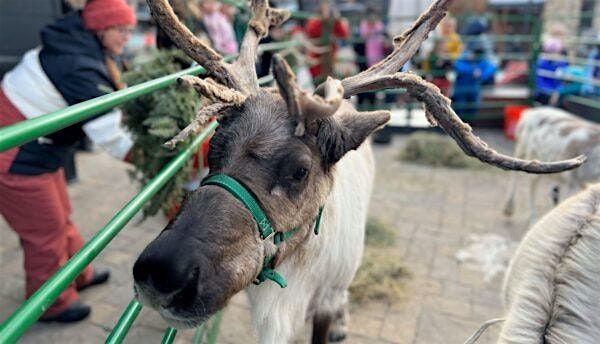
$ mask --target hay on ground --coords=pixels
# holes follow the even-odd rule
[[[417,132],[409,135],[403,148],[398,157],[400,160],[424,165],[439,167],[479,169],[486,166],[477,160],[466,155],[450,137],[434,133]]]
[[[399,257],[382,251],[380,249],[366,248],[362,263],[349,289],[352,301],[356,303],[361,303],[372,300],[387,301],[389,302],[396,301],[402,297],[403,291],[404,279],[410,275],[400,262]]]
[[[363,303],[372,300],[381,300],[390,302],[398,300],[402,295],[404,280],[408,275],[407,271],[401,263],[399,256],[395,252],[394,248],[397,236],[396,230],[377,218],[370,217],[367,222],[366,231],[366,248],[362,263],[349,289],[352,301],[355,303]]]
[[[366,237],[365,241],[366,245],[371,246],[391,246],[395,244],[396,240],[396,232],[394,229],[387,225],[377,218],[369,217],[367,221],[366,228]]]

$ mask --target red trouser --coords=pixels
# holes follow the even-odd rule
[[[63,170],[59,169],[55,172],[32,176],[0,173],[0,212],[9,224],[18,233],[24,252],[24,266],[26,274],[26,297],[32,294],[75,253],[83,246],[83,240],[76,227],[70,220],[71,208],[65,183]],[[78,298],[76,286],[90,281],[92,277],[92,269],[89,265],[80,275],[57,299],[44,315],[51,315],[61,312]]]

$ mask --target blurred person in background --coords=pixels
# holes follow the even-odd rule
[[[363,70],[372,66],[382,60],[385,56],[386,45],[385,44],[385,27],[383,22],[379,18],[374,7],[368,7],[366,13],[366,17],[360,21],[359,30],[359,35],[364,41],[364,55],[363,57],[367,64],[361,67]],[[369,93],[363,93],[358,95],[358,103],[364,108],[367,106],[372,108],[375,104],[375,93],[371,92]]]
[[[471,5],[470,11],[471,12],[466,18],[461,26],[460,34],[464,36],[465,43],[474,43],[482,46],[485,52],[487,58],[495,60],[494,53],[493,44],[490,38],[487,34],[491,28],[491,21],[487,12],[487,0],[475,0]]]
[[[243,8],[239,8],[235,6],[229,4],[221,3],[221,13],[226,16],[226,17],[233,29],[235,38],[239,48],[242,43],[244,34],[245,34],[250,17],[250,13],[249,8],[245,7]],[[269,5],[272,7],[277,7],[273,5]]]
[[[202,20],[215,50],[220,53],[226,55],[238,53],[238,45],[233,28],[233,25],[228,19],[220,10],[220,4],[215,0],[202,0],[200,6],[202,12],[203,18]]]
[[[563,70],[567,68],[569,64],[566,60],[566,55],[561,59],[556,59],[557,55],[567,54],[561,39],[556,37],[546,37],[542,43],[542,56],[539,57],[536,66],[536,84],[534,92],[534,99],[541,104],[549,105],[556,105],[558,102],[562,81],[558,76]],[[553,57],[547,55],[554,55]]]
[[[124,159],[132,145],[132,139],[119,127],[121,112],[114,111],[91,120],[73,125],[15,148],[0,153],[0,212],[10,226],[18,235],[24,251],[24,264],[26,279],[26,297],[30,296],[72,256],[82,247],[84,240],[71,220],[71,208],[62,168],[65,156],[73,145],[87,134],[97,144],[119,159]],[[121,54],[136,22],[135,13],[124,0],[89,0],[82,11],[73,11],[41,31],[41,47],[28,51],[17,66],[5,75],[0,85],[0,126],[6,126],[64,108],[111,92],[122,87],[117,66],[113,58]],[[74,322],[87,318],[91,308],[79,301],[78,291],[108,281],[109,271],[97,271],[88,266],[41,317],[40,321]]]
[[[319,59],[319,63],[310,67],[311,74],[316,85],[324,81],[326,77],[332,75],[333,73],[337,47],[336,39],[347,39],[350,34],[349,26],[346,20],[340,17],[332,7],[328,0],[324,0],[320,3],[319,10],[319,16],[308,19],[305,27],[308,38],[318,40],[317,44],[321,47],[329,48],[323,52],[310,52],[309,57]]]
[[[445,96],[450,96],[451,83],[446,75],[451,71],[454,63],[460,56],[462,52],[462,41],[456,31],[456,19],[452,17],[446,16],[441,22],[438,28],[422,46],[421,49],[425,55],[422,61],[421,69],[422,69],[426,79],[438,87]]]
[[[482,85],[486,84],[493,83],[496,67],[487,57],[484,46],[479,42],[471,42],[467,44],[465,51],[458,60],[454,63],[454,69],[456,76],[452,98],[452,107],[462,119],[469,121],[474,119],[479,109],[479,105],[481,93]]]
[[[456,18],[452,17],[448,15],[441,21],[439,29],[437,31],[442,44],[440,48],[444,58],[448,59],[453,62],[459,58],[462,52],[463,48],[463,44],[461,39],[457,32],[457,23]]]

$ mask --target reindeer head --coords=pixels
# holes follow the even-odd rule
[[[178,21],[165,0],[148,0],[153,14],[161,26],[181,48],[207,70],[206,79],[184,76],[181,80],[215,103],[202,109],[194,122],[167,144],[172,145],[197,131],[213,115],[218,118],[220,125],[211,141],[209,160],[211,175],[223,174],[237,181],[251,194],[277,232],[296,230],[295,235],[279,246],[261,237],[252,214],[242,202],[224,188],[206,184],[187,197],[179,214],[141,254],[134,267],[135,288],[139,301],[158,310],[169,323],[177,327],[195,326],[223,307],[232,296],[252,283],[261,272],[266,257],[273,257],[268,265],[275,266],[284,259],[309,236],[320,208],[325,202],[334,182],[336,164],[344,155],[360,146],[371,133],[389,120],[389,112],[357,112],[344,98],[363,92],[387,88],[406,87],[411,95],[424,102],[432,124],[437,123],[456,140],[466,153],[501,167],[541,173],[573,168],[581,164],[582,159],[548,164],[523,161],[500,155],[485,146],[453,112],[447,99],[434,87],[413,74],[396,73],[443,17],[450,0],[438,0],[412,27],[396,40],[396,50],[379,64],[356,76],[339,81],[329,78],[313,95],[300,90],[295,83],[293,74],[283,59],[277,56],[272,60],[272,70],[277,86],[276,90],[259,88],[254,67],[258,41],[267,34],[269,26],[278,25],[288,17],[286,12],[269,8],[265,0],[251,0],[253,16],[242,44],[240,56],[232,65],[224,63],[219,55],[201,43]]]

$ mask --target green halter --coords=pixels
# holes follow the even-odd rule
[[[272,237],[275,245],[278,245],[292,237],[299,229],[298,227],[286,232],[278,232],[274,230],[265,214],[262,210],[259,204],[253,196],[243,185],[233,178],[224,174],[217,174],[208,177],[203,180],[201,185],[212,185],[221,187],[226,190],[243,203],[245,207],[249,210],[257,224],[257,229],[262,240],[267,240]],[[262,269],[254,282],[257,285],[268,279],[276,283],[283,289],[287,286],[286,280],[271,267],[274,256],[265,256]],[[323,209],[321,206],[315,221],[314,233],[318,235]]]

